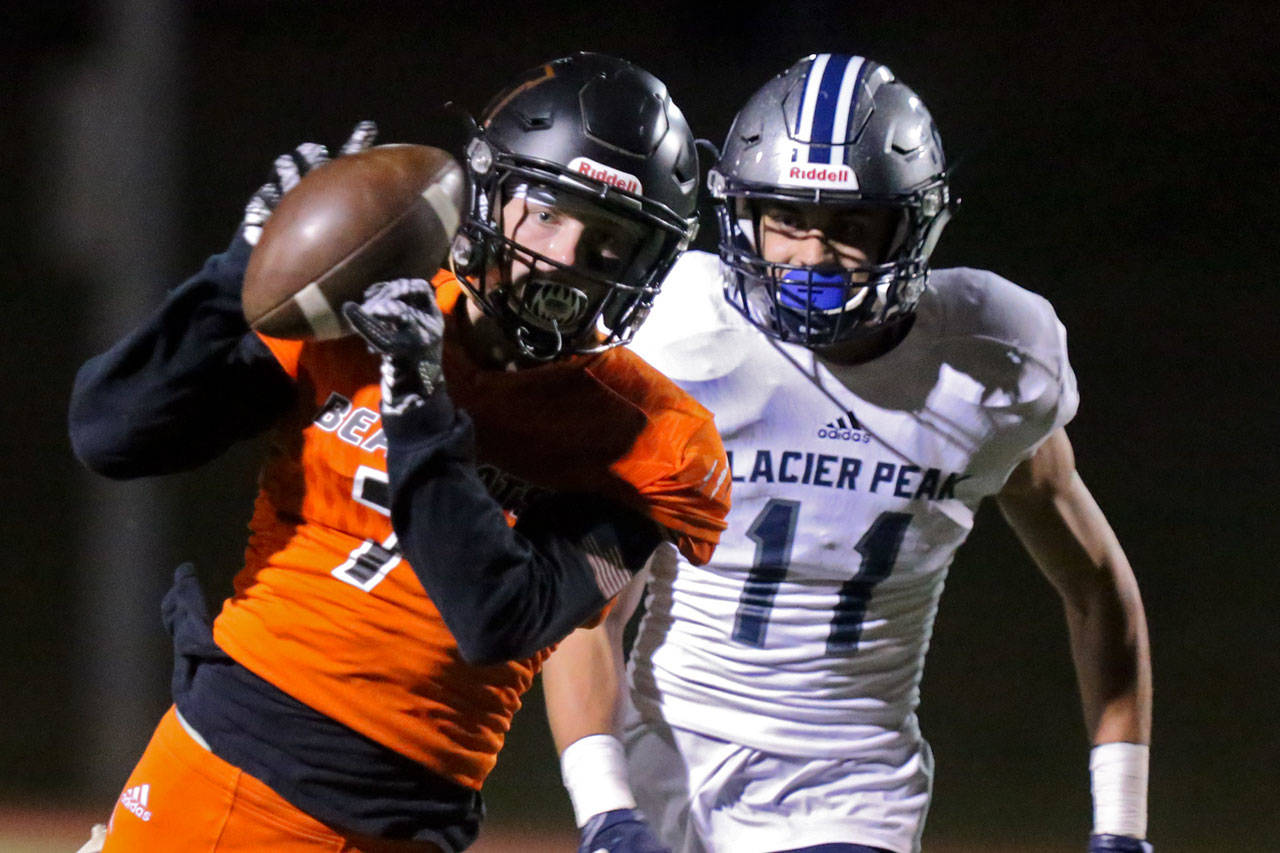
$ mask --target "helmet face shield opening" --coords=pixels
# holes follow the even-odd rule
[[[879,326],[886,314],[886,307],[894,287],[893,265],[865,265],[850,269],[767,262],[752,254],[742,253],[726,261],[734,273],[728,299],[755,324],[781,339],[810,346],[827,346],[851,339],[861,332]]]
[[[866,334],[911,311],[923,290],[928,267],[918,252],[919,230],[912,205],[899,201],[844,196],[819,203],[784,192],[747,192],[729,195],[718,207],[722,237],[719,254],[733,274],[726,296],[748,319],[774,337],[808,346],[829,346]]]
[[[506,241],[515,245],[526,255],[539,257],[539,263],[550,263],[580,276],[623,286],[643,286],[667,236],[654,223],[641,220],[628,207],[602,204],[601,200],[542,182],[507,181],[499,188],[496,224]]]
[[[688,242],[688,223],[647,210],[645,204],[617,189],[553,171],[509,165],[499,155],[490,180],[476,186],[472,217],[462,229],[475,256],[469,266],[472,275],[460,278],[486,312],[497,318],[526,354],[540,361],[571,353],[595,352],[628,342],[651,306],[667,269]]]
[[[910,210],[899,200],[882,200],[846,194],[834,197],[828,194],[818,202],[810,197],[777,192],[771,193],[745,192],[732,198],[735,215],[745,234],[750,235],[752,244],[765,256],[765,235],[770,234],[791,239],[801,239],[811,231],[821,232],[817,236],[837,249],[844,247],[856,249],[863,258],[874,263],[891,260],[903,248],[910,223]]]

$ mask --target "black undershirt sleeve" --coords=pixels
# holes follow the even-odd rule
[[[500,505],[490,496],[475,469],[473,429],[468,415],[455,409],[445,390],[439,390],[420,405],[399,416],[384,413],[383,424],[388,440],[388,467],[393,525],[402,551],[453,633],[464,659],[476,665],[528,657],[563,638],[596,613],[644,564],[664,537],[662,528],[640,513],[597,496],[574,494],[546,496],[524,510],[515,528],[509,526]]]
[[[250,331],[241,310],[240,289],[250,249],[237,241],[227,253],[211,257],[200,272],[174,289],[144,323],[105,352],[88,360],[77,372],[69,410],[69,433],[76,456],[89,468],[112,478],[123,479],[188,470],[214,458],[238,441],[266,430],[294,401],[294,383],[260,339]]]

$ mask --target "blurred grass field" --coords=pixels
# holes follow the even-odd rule
[[[0,808],[0,853],[73,853],[89,838],[89,830],[94,822],[104,818],[87,812],[44,810],[8,806]],[[574,834],[535,825],[503,825],[491,822],[483,831],[479,840],[467,853],[574,853],[578,840]],[[1080,844],[997,846],[976,842],[931,842],[926,848],[929,853],[1078,853]]]
[[[74,853],[88,838],[93,824],[103,820],[106,816],[74,811],[42,811],[9,806],[0,808],[0,853]],[[488,825],[478,841],[467,853],[572,853],[577,847],[576,835],[534,826],[502,826]]]

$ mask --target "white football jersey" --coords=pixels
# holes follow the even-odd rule
[[[804,347],[777,342],[756,329],[723,298],[723,269],[714,255],[690,251],[676,266],[631,347],[712,411],[730,457],[733,481],[729,526],[709,565],[698,567],[681,560],[653,566],[647,609],[630,661],[634,701],[641,716],[660,715],[667,723],[762,750],[817,757],[860,753],[889,732],[917,732],[915,716],[924,658],[948,565],[968,534],[980,499],[998,492],[1013,468],[1074,414],[1079,399],[1066,355],[1065,331],[1047,301],[989,272],[964,268],[933,270],[913,327],[900,344],[879,358],[850,368],[826,363]]]

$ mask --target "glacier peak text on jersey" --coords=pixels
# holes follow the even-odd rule
[[[945,473],[937,468],[881,461],[876,461],[873,466],[856,457],[792,450],[756,449],[749,469],[734,465],[734,451],[727,451],[733,482],[790,483],[856,491],[861,490],[908,499],[940,500],[955,499],[955,487],[971,475],[954,472]]]

